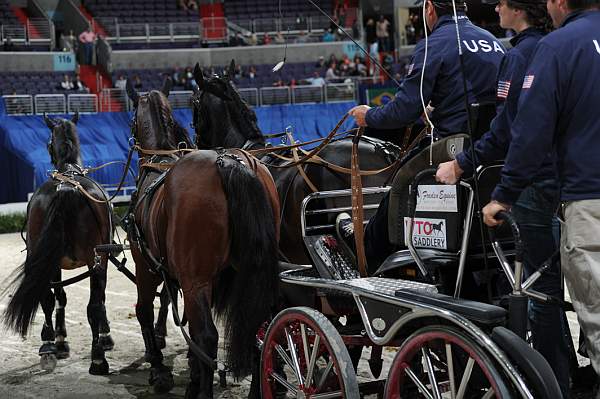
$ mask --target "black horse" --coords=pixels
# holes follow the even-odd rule
[[[26,260],[16,271],[16,275],[8,288],[16,286],[4,314],[4,324],[25,337],[41,303],[45,316],[41,337],[43,344],[40,349],[42,368],[53,369],[57,358],[65,358],[69,356],[65,323],[65,306],[67,301],[65,292],[59,284],[52,292],[52,282],[61,280],[61,269],[70,270],[86,266],[92,270],[90,277],[90,298],[87,308],[87,313],[92,332],[91,364],[89,370],[90,374],[108,374],[108,364],[105,358],[105,351],[114,348],[105,311],[106,256],[96,258],[94,248],[98,245],[111,243],[113,235],[112,214],[105,192],[96,182],[86,176],[83,170],[76,124],[78,120],[77,113],[70,121],[62,119],[55,120],[45,117],[45,121],[51,132],[48,148],[51,160],[58,173],[37,189],[28,205],[27,217]],[[77,184],[97,201],[92,201],[77,188]],[[56,300],[56,324],[53,328],[52,316]]]
[[[223,77],[216,75],[205,78],[198,63],[194,70],[194,76],[199,88],[193,97],[193,120],[198,148],[263,148],[266,144],[265,139],[258,126],[256,114],[240,96],[231,80],[235,69],[235,64],[232,60],[227,73]],[[282,211],[280,250],[286,260],[295,263],[307,263],[300,227],[300,214],[301,204],[305,197],[312,192],[306,181],[295,167],[283,169],[271,167],[269,169],[277,185]],[[370,138],[364,137],[359,146],[359,157],[361,169],[368,170],[377,170],[387,167],[400,156],[400,149],[393,144]],[[302,166],[307,177],[319,191],[346,189],[350,188],[350,175],[337,172],[327,167],[309,163]],[[330,142],[318,155],[327,162],[350,169],[352,143],[350,138]],[[377,175],[363,176],[363,187],[373,187],[385,184],[392,170]],[[338,199],[327,199],[325,206],[329,208],[342,205]]]

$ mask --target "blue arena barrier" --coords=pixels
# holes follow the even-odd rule
[[[0,203],[21,202],[27,200],[27,194],[32,192],[47,179],[52,167],[46,147],[50,133],[43,120],[43,116],[0,116]],[[303,141],[325,136],[331,131],[342,117],[356,103],[347,103],[288,105],[255,108],[261,130],[266,134],[282,132],[288,126],[292,126],[296,139]],[[102,113],[81,115],[77,126],[81,142],[82,158],[86,167],[98,166],[111,161],[126,161],[129,146],[131,113]],[[123,171],[123,164],[113,164],[90,175],[100,183],[106,185],[116,185],[120,179]],[[191,126],[192,112],[188,109],[175,109],[174,114],[175,119],[188,130],[192,139],[194,134]],[[350,119],[341,128],[345,130],[353,127]],[[127,185],[135,185],[134,179],[128,176]],[[137,175],[137,161],[131,164]],[[279,144],[279,139],[274,139],[273,144]]]

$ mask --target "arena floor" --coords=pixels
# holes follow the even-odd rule
[[[68,302],[66,310],[66,318],[71,355],[68,359],[60,360],[54,372],[46,372],[40,368],[38,352],[40,341],[39,337],[43,316],[40,308],[29,337],[25,339],[4,330],[0,330],[0,398],[6,399],[29,398],[154,398],[183,398],[188,378],[188,371],[186,355],[187,347],[170,316],[168,321],[169,335],[167,339],[167,347],[163,352],[167,365],[173,368],[176,387],[167,395],[155,395],[148,385],[149,366],[143,360],[144,346],[135,314],[136,293],[134,285],[113,267],[109,268],[106,296],[107,300],[106,307],[115,345],[114,350],[106,354],[111,369],[109,376],[90,376],[89,371],[91,334],[86,315],[86,307],[89,295],[89,282],[85,280],[66,288]],[[25,258],[24,245],[19,234],[0,235],[0,289],[4,288],[7,278]],[[218,387],[218,379],[215,374],[215,398],[244,398],[250,385],[249,378],[236,384],[228,378],[228,386],[225,390]],[[576,340],[579,330],[574,314],[570,313],[569,318],[573,335]],[[394,355],[394,351],[384,351],[385,361],[383,375],[387,372],[387,368]],[[360,368],[362,377],[368,378],[368,367],[364,363]],[[5,309],[6,298],[0,304],[0,311]],[[64,277],[69,277],[77,273],[71,272]],[[128,261],[130,268],[133,261]]]

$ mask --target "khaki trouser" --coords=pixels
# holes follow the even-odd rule
[[[562,267],[572,302],[585,337],[588,354],[595,372],[600,375],[600,199],[584,200],[570,202],[563,205],[563,221],[561,221],[561,257]]]

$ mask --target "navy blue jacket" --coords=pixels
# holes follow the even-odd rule
[[[473,150],[475,155],[474,160],[470,148],[457,155],[456,160],[466,176],[473,174],[473,167],[499,160],[504,160],[511,141],[511,126],[517,114],[519,98],[524,77],[532,55],[537,44],[543,36],[543,32],[535,28],[528,28],[511,39],[512,48],[508,51],[501,64],[498,76],[497,103],[497,114],[490,126],[490,130],[486,133],[476,142]],[[545,161],[537,177],[541,179],[555,177],[554,164],[550,158]]]
[[[562,27],[540,40],[536,48],[522,86],[518,114],[511,129],[512,140],[500,181],[491,198],[511,205],[536,174],[549,153],[556,153],[558,170],[561,186],[561,200],[566,201],[600,198],[600,119],[597,112],[600,101],[600,11],[579,11],[568,16]]]
[[[427,61],[424,77],[423,94],[425,105],[431,104],[435,109],[431,116],[437,134],[442,137],[467,131],[467,112],[465,108],[463,84],[456,37],[456,30],[453,16],[445,15],[440,17],[429,37]],[[464,14],[458,15],[468,90],[469,103],[494,99],[496,90],[495,84],[500,63],[506,51],[502,44],[488,32],[472,24]],[[423,113],[420,92],[420,83],[425,52],[425,40],[421,40],[416,46],[407,77],[403,80],[394,100],[383,106],[369,110],[366,116],[367,126],[378,129],[390,129],[403,127],[416,121]]]

